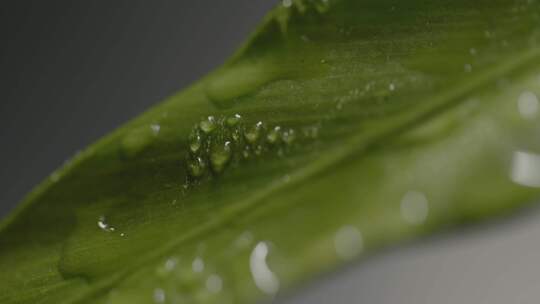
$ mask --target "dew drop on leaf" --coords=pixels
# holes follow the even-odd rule
[[[281,134],[281,128],[280,126],[276,126],[268,132],[266,139],[267,139],[268,143],[272,144],[276,144],[280,140]]]
[[[241,116],[238,114],[234,114],[234,115],[227,118],[226,120],[226,124],[231,127],[233,127],[237,125],[241,120]]]
[[[512,163],[511,167],[510,176],[511,180],[515,183],[527,187],[540,188],[540,155],[534,153],[523,151],[516,151],[513,155]]]
[[[272,272],[267,263],[267,258],[269,251],[268,244],[265,242],[259,242],[251,252],[249,264],[251,273],[255,284],[261,291],[267,294],[272,295],[276,294],[279,289],[279,285],[280,285],[278,277]]]
[[[262,155],[264,149],[262,145],[257,145],[253,150],[255,154],[255,155],[259,156]]]
[[[192,268],[193,272],[198,273],[202,273],[200,272],[204,271],[205,266],[204,261],[201,257],[197,257],[193,260],[192,264]]]
[[[227,164],[231,157],[232,152],[231,149],[231,142],[228,141],[221,145],[213,145],[210,156],[210,162],[213,170],[218,173],[222,171]]]
[[[206,171],[206,166],[207,168],[206,162],[200,157],[196,157],[189,160],[188,167],[190,175],[194,177],[199,177],[203,175]]]
[[[246,131],[245,136],[246,140],[250,143],[252,144],[256,142],[259,139],[261,131],[263,125],[260,121]]]
[[[351,225],[347,225],[340,228],[336,233],[334,237],[334,244],[336,252],[339,257],[344,260],[349,260],[355,257],[361,253],[363,249],[363,239],[362,234],[359,229]]]
[[[105,216],[100,216],[98,219],[97,224],[100,229],[107,232],[111,232],[115,231],[115,228],[111,226],[110,225],[107,221]]]
[[[157,136],[159,134],[161,127],[159,124],[151,124],[150,127],[153,133],[153,134]]]
[[[164,290],[160,288],[155,288],[153,296],[155,303],[164,303],[166,299],[166,294]]]
[[[207,279],[205,283],[205,285],[208,291],[212,293],[219,293],[222,289],[223,282],[220,276],[216,274],[211,274]]]
[[[536,94],[530,91],[526,91],[521,93],[518,99],[518,108],[519,112],[523,118],[528,119],[532,119],[536,118],[539,108],[539,102],[538,98]]]
[[[215,118],[213,116],[209,116],[204,120],[202,120],[199,124],[200,129],[205,133],[208,134],[215,130],[217,125],[216,122]]]
[[[190,136],[190,140],[189,138],[190,144],[190,150],[192,153],[196,153],[200,150],[202,143],[202,137],[199,130],[197,129],[195,129]]]
[[[409,224],[416,225],[424,223],[427,218],[429,211],[429,206],[428,201],[424,193],[416,191],[409,191],[402,198],[400,207],[401,211],[402,218]]]

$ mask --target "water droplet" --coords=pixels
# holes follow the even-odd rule
[[[536,94],[530,91],[526,91],[521,93],[518,99],[518,108],[519,112],[523,118],[528,119],[533,119],[537,116],[539,108],[539,102],[538,98]]]
[[[467,73],[472,72],[472,65],[467,63],[467,64],[464,65],[464,71],[467,72]]]
[[[470,50],[469,51],[472,56],[476,56],[477,54],[477,50],[474,48],[470,48]]]
[[[415,225],[422,224],[427,218],[429,212],[429,208],[428,201],[426,197],[423,193],[415,191],[409,191],[402,197],[400,208],[402,217],[407,223]]]
[[[281,128],[280,126],[276,126],[268,132],[266,139],[267,139],[268,143],[272,144],[276,144],[280,139],[281,135]]]
[[[233,116],[227,118],[226,120],[226,124],[231,127],[235,126],[240,122],[242,117],[238,114],[234,114]]]
[[[197,257],[193,260],[192,264],[192,268],[193,272],[198,273],[202,273],[200,272],[204,271],[205,266],[204,261],[201,257]]]
[[[221,145],[217,145],[213,147],[211,152],[210,159],[211,165],[213,170],[218,173],[222,171],[230,159],[231,157],[231,143],[228,141]]]
[[[178,262],[178,258],[174,257],[170,257],[172,258],[167,259],[164,266],[165,270],[169,272],[173,271],[176,266],[177,266]]]
[[[282,134],[282,138],[283,142],[289,145],[293,143],[296,138],[296,135],[294,130],[292,129],[291,129],[284,131]]]
[[[282,5],[287,8],[291,7],[293,3],[292,0],[282,0]]]
[[[153,297],[155,302],[158,303],[164,303],[166,299],[166,295],[164,290],[160,288],[156,288],[154,291]]]
[[[281,77],[283,69],[278,66],[271,60],[260,59],[255,61],[251,60],[238,62],[230,65],[226,68],[219,71],[208,78],[206,82],[205,92],[207,97],[216,107],[224,109],[233,107],[236,103],[251,101],[256,103],[256,100],[246,97],[258,90],[263,86],[273,80]]]
[[[209,116],[204,120],[202,120],[199,124],[200,129],[205,133],[208,134],[215,130],[216,126],[216,122],[214,117],[213,116]]]
[[[363,248],[363,238],[360,230],[353,226],[348,225],[340,228],[336,233],[334,237],[334,244],[337,255],[342,259],[349,260],[357,256],[362,252]]]
[[[202,145],[202,137],[199,130],[197,129],[195,129],[191,134],[189,139],[190,143],[190,151],[193,153],[197,153],[201,147]]]
[[[245,231],[239,236],[238,237],[235,242],[236,247],[241,248],[245,248],[250,245],[253,241],[253,234],[249,231]]]
[[[326,60],[324,59],[322,59],[321,62],[321,64],[326,64]]]
[[[239,142],[241,140],[242,136],[241,131],[237,128],[236,128],[231,132],[231,136],[234,142]]]
[[[105,216],[100,216],[98,219],[97,224],[100,229],[104,231],[110,232],[114,232],[115,230],[115,228],[109,225],[107,221]]]
[[[512,163],[511,168],[510,177],[512,181],[523,186],[529,187],[540,188],[540,155],[523,151],[516,151],[513,155]]]
[[[263,123],[259,121],[253,126],[246,131],[245,136],[246,140],[250,143],[252,144],[256,142],[259,139]]]
[[[251,155],[251,149],[250,151],[249,147],[244,147],[246,148],[242,151],[242,155],[244,159],[248,159]]]
[[[216,274],[211,274],[207,279],[205,284],[208,291],[212,293],[217,293],[221,291],[223,283],[221,278],[220,276]]]
[[[200,157],[196,157],[194,158],[189,160],[188,165],[189,172],[191,176],[195,177],[199,177],[203,175],[205,173],[206,169],[206,162]]]
[[[150,145],[155,139],[155,134],[153,130],[146,125],[136,127],[125,134],[121,141],[122,145],[122,150],[125,155],[131,157],[136,155],[142,151]]]
[[[250,269],[255,285],[263,292],[267,294],[272,295],[276,294],[279,289],[279,280],[275,274],[269,268],[266,260],[269,252],[267,243],[263,242],[259,242],[254,248],[250,256]]]
[[[154,135],[158,135],[160,131],[161,128],[159,124],[151,124],[150,127]]]
[[[104,216],[100,216],[100,218],[99,218],[97,223],[99,228],[103,230],[107,230],[108,229],[108,225],[105,220]]]
[[[396,87],[394,83],[390,83],[389,85],[389,89],[390,91],[394,91]]]
[[[262,155],[262,154],[264,150],[263,146],[261,145],[257,145],[253,150],[255,155],[259,156]]]

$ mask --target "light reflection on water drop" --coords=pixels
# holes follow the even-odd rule
[[[166,299],[166,295],[164,290],[160,288],[156,288],[154,291],[153,297],[155,302],[158,303],[164,303]]]
[[[193,260],[192,264],[192,268],[193,272],[199,273],[203,271],[204,271],[205,265],[203,259],[199,257],[197,257]]]
[[[174,270],[174,269],[178,263],[178,258],[172,257],[168,259],[167,260],[164,266],[166,271],[170,272],[170,271]]]
[[[215,128],[216,130],[216,120],[213,116],[209,116],[204,120],[202,120],[199,124],[199,126],[200,130],[207,134],[208,134],[214,131]]]
[[[241,115],[237,114],[233,114],[235,115],[229,117],[226,119],[226,123],[229,127],[233,127],[237,125],[241,120],[242,119]]]
[[[110,226],[107,222],[105,216],[100,216],[98,219],[98,220],[97,224],[100,229],[104,231],[111,232],[115,231],[115,228]]]
[[[269,251],[267,243],[263,242],[259,242],[255,247],[251,253],[250,258],[250,269],[255,285],[263,292],[267,294],[272,295],[276,294],[279,289],[279,280],[275,274],[269,268],[266,260],[268,255]]]
[[[402,217],[407,223],[415,225],[422,224],[427,219],[429,211],[429,206],[428,201],[424,193],[419,192],[415,191],[409,191],[402,197],[400,208]]]
[[[533,119],[537,116],[539,108],[539,102],[538,98],[536,94],[530,91],[526,91],[521,93],[518,99],[518,108],[519,112],[523,118],[528,119]]]
[[[220,276],[216,274],[211,274],[207,279],[205,285],[208,291],[212,293],[217,293],[221,291],[223,283],[221,278]]]
[[[334,237],[334,244],[337,255],[342,259],[349,260],[355,257],[361,253],[363,249],[363,237],[359,229],[351,225],[347,225],[340,228],[337,232]]]
[[[522,151],[516,151],[513,155],[510,176],[511,180],[516,183],[523,186],[539,188],[540,186],[540,155],[533,153],[526,152]]]
[[[150,127],[154,135],[158,135],[160,131],[161,128],[159,124],[151,124]]]

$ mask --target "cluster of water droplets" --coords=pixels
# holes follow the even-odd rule
[[[201,242],[194,251],[185,255],[172,255],[165,258],[152,271],[157,279],[143,285],[141,291],[156,304],[165,303],[235,303],[245,295],[245,291],[236,280],[242,271],[249,276],[259,292],[268,296],[273,296],[279,291],[280,280],[275,271],[269,263],[268,258],[274,254],[273,245],[267,241],[257,241],[251,231],[245,231],[232,240],[229,246],[223,247],[218,257],[235,257],[242,256],[241,264],[216,263],[215,254],[207,255],[208,248]]]
[[[187,161],[187,170],[191,178],[196,179],[214,176],[223,172],[228,166],[237,164],[243,160],[257,157],[267,152],[272,152],[282,155],[291,147],[297,138],[297,131],[293,129],[275,125],[271,126],[261,121],[253,123],[245,123],[239,113],[226,117],[209,116],[203,119],[194,126],[189,138],[189,153]]]
[[[153,289],[152,296],[155,303],[199,303],[203,302],[216,303],[231,303],[232,297],[229,291],[224,288],[225,281],[220,273],[214,268],[206,262],[202,256],[197,256],[190,258],[183,258],[175,256],[171,256],[156,268],[156,272],[159,284]]]

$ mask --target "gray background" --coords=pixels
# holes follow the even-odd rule
[[[167,96],[191,83],[224,61],[260,20],[266,11],[277,2],[268,0],[82,1],[2,1],[0,9],[0,140],[0,186],[0,216],[4,216],[29,190],[75,152]],[[439,303],[538,303],[540,296],[540,213],[536,210],[528,210],[523,214],[501,223],[484,225],[476,229],[459,231],[388,251],[363,263],[350,266],[317,280],[299,292],[276,301],[282,303],[403,303],[408,304]]]

